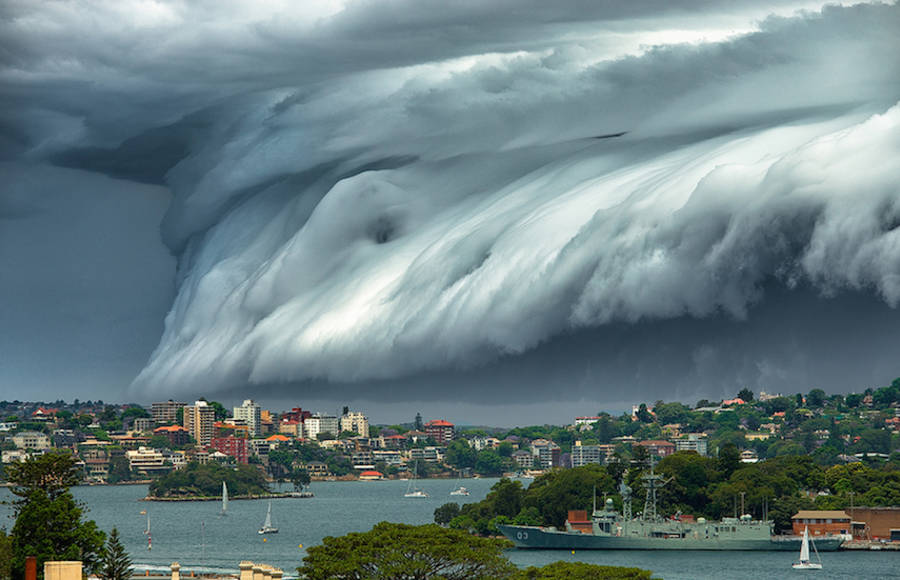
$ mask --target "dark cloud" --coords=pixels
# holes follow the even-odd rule
[[[877,343],[842,372],[822,372],[837,351],[818,321],[841,325],[852,311],[878,336],[900,302],[899,195],[900,65],[897,60],[900,11],[895,5],[820,6],[793,2],[459,2],[365,1],[336,6],[324,1],[254,10],[240,3],[6,3],[0,25],[0,155],[15,161],[19,183],[55,164],[170,188],[174,196],[160,231],[179,261],[177,288],[158,347],[135,383],[141,396],[245,389],[334,400],[376,392],[388,399],[508,398],[506,393],[597,402],[731,392],[736,385],[847,388],[853,375],[867,381],[892,374]],[[96,213],[93,179],[74,171],[70,212]],[[0,196],[8,215],[30,211],[32,200],[20,194]],[[159,285],[147,296],[148,313],[169,296]],[[95,297],[118,302],[127,292],[113,284]],[[158,227],[158,214],[146,212],[140,231]],[[122,184],[122,200],[144,189]],[[128,349],[130,359],[148,354],[144,346]],[[790,333],[771,329],[780,316]],[[72,293],[71,302],[97,304]],[[41,300],[21,300],[37,311]]]

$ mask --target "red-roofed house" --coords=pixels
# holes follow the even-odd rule
[[[367,470],[361,472],[359,478],[360,480],[365,481],[379,480],[383,479],[383,475],[381,472],[374,470]]]
[[[733,399],[723,400],[721,406],[725,407],[728,406],[739,405],[743,405],[747,403],[739,397]]]
[[[162,426],[153,430],[154,435],[161,435],[166,437],[169,441],[170,445],[177,446],[187,444],[190,440],[190,435],[187,429],[179,425],[173,425],[169,426]]]
[[[45,421],[53,419],[57,413],[59,409],[52,408],[48,408],[38,407],[32,414],[32,418],[36,420],[41,420]]]
[[[665,457],[674,453],[676,449],[675,444],[668,441],[660,440],[648,440],[644,441],[640,441],[633,444],[639,446],[646,448],[649,454],[661,457]]]
[[[425,424],[425,432],[427,436],[432,438],[440,445],[446,444],[453,440],[454,436],[454,424],[444,420],[439,419],[430,421]]]

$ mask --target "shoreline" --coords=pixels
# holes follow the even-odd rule
[[[303,492],[291,492],[264,494],[256,494],[229,496],[229,501],[234,500],[278,499],[291,498],[309,498],[314,497],[313,493],[309,491]],[[168,497],[146,496],[138,501],[182,502],[203,501],[222,501],[222,496],[186,496]]]

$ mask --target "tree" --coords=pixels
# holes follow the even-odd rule
[[[490,476],[497,476],[502,474],[504,465],[503,460],[497,452],[492,449],[484,449],[478,453],[475,465],[475,471],[480,474]]]
[[[215,417],[216,421],[222,421],[228,417],[228,412],[222,404],[216,401],[211,401],[207,404],[214,409]]]
[[[13,557],[12,537],[6,534],[5,529],[0,528],[0,578],[7,579],[11,577],[12,570],[11,565]]]
[[[109,464],[107,480],[108,483],[116,483],[132,479],[132,474],[130,466],[130,463],[126,457],[122,455],[112,455],[109,459]]]
[[[646,403],[641,403],[637,412],[636,415],[639,421],[643,423],[649,423],[653,421],[653,418],[648,409]]]
[[[754,395],[753,391],[745,387],[740,390],[737,394],[737,397],[741,399],[746,403],[748,403],[754,400]]]
[[[446,525],[454,518],[460,514],[460,505],[454,502],[450,502],[442,505],[434,510],[434,522],[440,525]]]
[[[325,537],[321,545],[310,548],[302,566],[298,568],[299,575],[310,580],[376,580],[430,578],[441,578],[445,580],[482,580],[509,579],[517,568],[502,556],[502,551],[510,542],[473,536],[464,531],[444,528],[434,524],[419,526],[381,522],[368,532],[351,533],[341,537]]]
[[[123,419],[128,418],[150,418],[151,416],[149,412],[145,408],[138,406],[132,406],[123,411],[122,415],[121,415]]]
[[[294,487],[295,491],[302,491],[305,487],[309,485],[311,481],[311,477],[306,469],[296,469],[291,472],[290,479]]]
[[[13,484],[11,488],[12,493],[23,498],[28,498],[35,490],[41,490],[53,499],[68,491],[70,487],[78,484],[81,478],[72,455],[60,452],[34,456],[23,462],[12,463],[7,466],[7,480]]]
[[[464,440],[453,440],[448,446],[445,455],[445,462],[450,465],[459,469],[468,468],[473,468],[476,463],[478,455],[477,451]]]
[[[99,576],[105,580],[128,580],[132,575],[130,567],[132,563],[128,555],[120,541],[118,530],[114,527],[111,531],[107,541],[106,548],[100,564],[100,571]]]
[[[810,408],[820,408],[824,405],[826,398],[826,393],[821,389],[812,389],[807,395],[806,399],[807,401],[807,406]]]
[[[88,572],[95,571],[99,555],[102,551],[105,537],[93,521],[82,521],[82,508],[74,499],[68,488],[79,481],[78,473],[73,456],[65,453],[48,453],[8,467],[8,479],[12,485],[11,491],[21,498],[14,502],[15,523],[12,532],[12,572],[15,577],[24,576],[25,556],[37,556],[38,569],[42,571],[43,563],[50,560],[81,560]]]
[[[611,580],[650,580],[652,572],[638,568],[597,565],[580,562],[570,562],[558,561],[541,567],[529,567],[515,574],[514,580],[594,580],[598,579]]]
[[[729,443],[720,449],[717,461],[717,468],[719,472],[721,472],[724,478],[730,477],[733,472],[741,466],[740,459],[740,454],[737,448],[734,444]]]
[[[418,431],[422,431],[424,429],[422,417],[420,413],[417,413],[415,417],[414,424],[414,429]]]
[[[171,442],[166,436],[162,435],[154,435],[150,437],[148,442],[148,446],[157,449],[165,449],[171,447]]]

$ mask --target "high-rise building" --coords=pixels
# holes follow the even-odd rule
[[[177,423],[177,414],[178,410],[185,407],[187,403],[183,402],[178,402],[171,400],[164,402],[154,402],[151,406],[151,414],[156,425]]]
[[[183,415],[184,420],[183,425],[198,444],[204,446],[208,446],[214,434],[215,410],[204,401],[195,401],[194,405],[185,405]]]
[[[242,406],[233,408],[233,417],[237,420],[243,420],[245,424],[249,427],[251,437],[255,437],[261,434],[261,407],[252,400],[248,399],[243,401]]]
[[[425,432],[427,436],[433,438],[439,445],[443,445],[453,440],[454,436],[454,424],[451,423],[445,420],[433,420],[425,423]]]
[[[336,438],[339,434],[339,419],[335,416],[322,415],[317,413],[306,419],[304,423],[304,436],[309,439],[316,439],[320,434],[327,433]]]
[[[348,412],[341,417],[340,422],[340,428],[341,432],[347,431],[354,432],[363,437],[369,437],[369,424],[367,416],[360,412]]]

